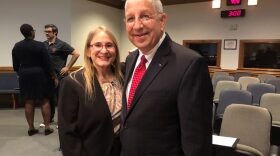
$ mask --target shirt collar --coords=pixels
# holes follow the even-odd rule
[[[159,47],[162,43],[166,36],[166,35],[164,32],[163,34],[159,41],[155,46],[155,47],[151,49],[148,53],[148,55],[145,55],[145,59],[146,58],[148,63],[150,63],[152,60],[155,54]],[[137,58],[141,58],[143,54],[139,48],[139,57]]]
[[[56,37],[53,43],[52,41],[51,44],[47,39],[47,43],[50,45],[55,44],[57,44],[58,38]]]

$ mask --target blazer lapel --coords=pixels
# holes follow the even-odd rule
[[[167,55],[169,54],[170,50],[170,46],[171,40],[167,34],[166,37],[159,48],[158,49],[148,68],[136,90],[131,105],[131,107],[127,113],[126,118],[127,118],[132,111],[142,95],[143,95],[143,93],[152,82],[158,74],[165,66],[168,62],[168,58]],[[132,71],[130,72],[133,72],[133,68]]]

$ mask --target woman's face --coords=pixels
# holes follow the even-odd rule
[[[115,61],[116,57],[116,47],[115,45],[109,36],[104,32],[100,32],[94,36],[91,41],[87,56],[90,57],[96,69],[105,69],[110,68],[111,64]]]

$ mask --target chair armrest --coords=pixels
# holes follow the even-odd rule
[[[219,103],[219,99],[213,99],[213,103],[218,104]]]
[[[252,147],[245,145],[241,144],[237,144],[236,146],[236,150],[237,152],[246,153],[252,153],[249,155],[256,156],[264,156],[260,151]]]
[[[236,150],[233,152],[235,152],[234,156],[261,156],[255,153],[253,153],[246,151],[240,150]]]
[[[272,126],[278,128],[280,128],[280,121],[272,121]]]
[[[221,146],[217,147],[217,148],[214,154],[216,155],[214,156],[259,156],[258,154],[245,151],[241,150],[237,150],[232,148],[222,147]]]
[[[270,148],[270,156],[279,156],[280,154],[280,148],[278,146],[274,145],[273,144]]]

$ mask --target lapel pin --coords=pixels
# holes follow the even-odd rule
[[[160,63],[157,65],[160,67],[163,65]]]

